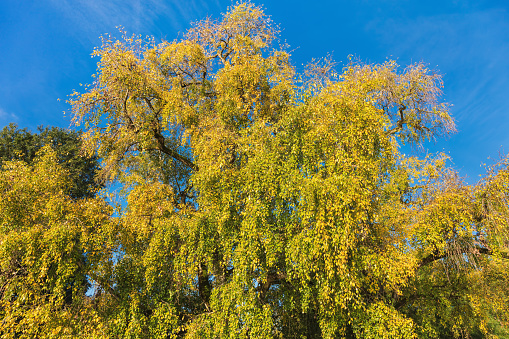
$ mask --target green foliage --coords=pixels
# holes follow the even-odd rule
[[[1,212],[2,303],[3,333],[28,337],[58,335],[121,338],[384,338],[491,337],[508,327],[508,271],[509,169],[505,160],[497,165],[475,186],[466,185],[448,165],[444,154],[423,157],[403,155],[400,144],[416,145],[455,130],[446,104],[440,101],[442,78],[418,63],[401,70],[393,60],[377,66],[351,63],[338,74],[327,60],[311,63],[303,74],[297,73],[286,50],[273,47],[279,31],[261,9],[248,2],[235,5],[219,20],[198,21],[181,41],[156,43],[125,35],[120,41],[107,36],[94,54],[100,59],[94,83],[71,98],[75,124],[84,124],[83,150],[103,159],[102,179],[121,182],[126,205],[114,216],[101,198],[70,201],[63,197],[70,177],[48,149],[31,165],[13,162],[3,166]],[[73,306],[63,306],[66,277],[87,277],[94,285],[93,296],[85,296],[86,284],[73,286]]]
[[[73,198],[92,197],[101,186],[94,179],[99,169],[99,164],[98,160],[95,156],[89,157],[81,156],[81,144],[80,133],[55,127],[49,128],[38,127],[38,133],[33,133],[25,129],[19,129],[15,124],[11,124],[0,131],[0,161],[18,160],[22,160],[29,163],[33,161],[37,153],[43,146],[48,145],[55,149],[58,160],[69,172],[71,184],[68,186],[69,193]]]

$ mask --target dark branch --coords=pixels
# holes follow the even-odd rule
[[[285,283],[287,282],[287,278],[286,274],[282,273],[269,273],[266,278],[266,281],[260,283],[257,289],[260,293],[261,298],[264,299],[271,286]]]
[[[447,257],[451,255],[451,253],[441,252],[443,253],[435,252],[423,258],[422,258],[418,264],[418,268],[423,267],[433,262]],[[465,254],[470,253],[477,254],[493,255],[494,251],[491,249],[483,247],[476,246],[472,248],[466,248],[460,253],[455,252],[454,255],[461,254]],[[505,252],[500,252],[501,257],[505,259],[509,259],[509,253]]]
[[[402,130],[405,122],[404,111],[408,108],[403,104],[401,104],[398,110],[400,117],[400,119],[396,122],[397,126],[385,132],[387,136],[388,135],[393,135]]]
[[[198,166],[196,165],[191,161],[177,152],[173,150],[168,148],[165,144],[165,139],[163,135],[156,130],[158,129],[154,129],[153,131],[157,142],[157,149],[166,154],[179,161],[195,171],[198,171]]]
[[[198,266],[198,287],[199,295],[201,299],[207,310],[208,311],[210,311],[210,308],[209,301],[212,289],[212,287],[209,280],[209,276],[207,270],[207,266],[204,264],[200,263]]]
[[[129,90],[127,90],[126,93],[125,97],[123,101],[123,112],[125,117],[127,121],[127,125],[130,130],[136,133],[138,133],[138,131],[131,117],[129,116],[127,108],[127,102],[129,98]]]

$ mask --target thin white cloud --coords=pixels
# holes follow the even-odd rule
[[[157,30],[156,24],[158,19],[163,19],[167,25],[177,31],[185,31],[189,24],[208,15],[211,11],[216,13],[220,8],[218,2],[209,2],[201,0],[188,0],[184,1],[174,0],[166,1],[158,0],[50,0],[53,6],[74,24],[78,26],[78,30],[94,35],[98,30],[102,33],[115,33],[115,27],[122,26],[129,32],[147,34]],[[90,39],[97,39],[95,35]]]
[[[506,93],[509,86],[507,56],[509,52],[509,24],[506,11],[502,9],[491,9],[483,11],[419,17],[411,20],[373,21],[367,27],[369,31],[378,36],[379,40],[389,53],[406,61],[410,60],[414,62],[423,61],[429,63],[431,68],[435,68],[444,73],[446,99],[454,104],[454,116],[459,119],[468,119],[470,123],[488,124],[496,114],[500,114],[501,107],[509,110],[509,99]]]
[[[424,61],[444,75],[444,86],[445,100],[453,104],[451,112],[456,121],[459,133],[453,136],[448,144],[453,158],[457,160],[461,171],[475,181],[478,175],[484,171],[479,166],[489,154],[495,159],[503,144],[507,152],[509,141],[507,133],[509,126],[509,97],[506,92],[509,87],[509,64],[506,59],[509,54],[509,24],[506,8],[470,12],[417,17],[412,19],[402,19],[390,21],[373,21],[365,28],[375,36],[387,55],[398,57],[401,64]],[[434,150],[440,150],[439,145]]]
[[[12,122],[16,122],[19,121],[19,117],[16,115],[12,113],[10,113],[5,110],[1,108],[0,109],[0,126],[4,126]]]

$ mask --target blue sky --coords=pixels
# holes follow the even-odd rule
[[[350,54],[365,62],[378,63],[394,58],[401,65],[422,61],[444,75],[444,99],[453,105],[451,111],[456,121],[458,132],[446,139],[424,145],[430,152],[443,151],[451,155],[454,167],[473,184],[484,171],[480,164],[498,159],[500,153],[509,153],[509,1],[433,0],[424,1],[406,0],[366,0],[332,1],[268,0],[257,1],[282,29],[281,38],[290,45],[294,63],[298,68],[312,59],[331,54],[340,66]],[[91,80],[97,61],[90,57],[93,48],[100,45],[100,34],[117,32],[117,26],[123,26],[127,32],[153,36],[157,39],[173,40],[190,28],[190,23],[208,16],[217,17],[233,2],[224,0],[201,1],[197,0],[34,0],[0,1],[0,128],[11,122],[33,130],[39,125],[69,126],[69,107],[65,102],[68,94]]]

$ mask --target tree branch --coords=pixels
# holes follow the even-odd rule
[[[201,299],[207,310],[208,311],[210,311],[210,307],[209,302],[212,289],[212,287],[209,280],[209,277],[206,264],[200,263],[198,266],[198,274],[197,272],[198,280],[198,289],[199,295]]]
[[[405,124],[404,111],[408,108],[403,104],[401,104],[398,110],[400,117],[400,119],[396,122],[397,126],[385,132],[387,136],[388,135],[393,135],[398,132],[402,130],[403,128],[404,122]]]
[[[164,136],[160,133],[154,127],[153,131],[157,142],[157,149],[166,154],[179,161],[189,167],[194,171],[198,171],[198,166],[193,163],[192,161],[185,157],[181,155],[177,152],[169,148],[165,145],[165,140]]]
[[[123,101],[123,112],[125,117],[127,121],[127,125],[129,129],[133,131],[134,131],[137,135],[138,131],[131,117],[129,116],[127,108],[127,102],[129,98],[129,90],[127,90],[126,93],[125,97]]]
[[[421,259],[417,267],[418,269],[427,265],[433,262],[447,257],[451,255],[450,253],[443,253],[435,252]],[[476,246],[472,248],[475,250],[473,252],[471,248],[466,248],[459,253],[453,253],[456,254],[477,253],[482,254],[491,255],[495,254],[493,250],[485,247]],[[505,259],[509,259],[509,253],[505,252],[500,252],[501,256]]]
[[[260,293],[261,298],[264,299],[266,295],[266,294],[272,285],[282,284],[286,282],[287,276],[285,273],[268,273],[267,276],[266,281],[262,283],[260,283],[256,290],[258,290]]]

